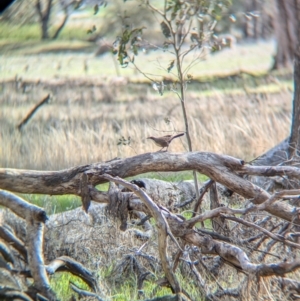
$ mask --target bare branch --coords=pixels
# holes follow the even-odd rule
[[[80,297],[80,298],[85,297],[89,298],[90,297],[94,300],[103,301],[105,300],[101,298],[101,297],[94,293],[89,292],[81,289],[77,287],[74,283],[70,282],[70,286],[73,291],[77,293]]]
[[[21,254],[25,260],[26,262],[27,260],[27,251],[23,242],[18,238],[8,229],[6,227],[0,226],[0,238],[7,242]]]
[[[261,227],[255,224],[244,220],[239,218],[230,216],[222,215],[225,218],[234,221],[238,222],[245,225],[249,227],[252,227],[259,230],[270,237],[271,238],[281,242],[285,244],[295,248],[300,249],[300,245],[298,244],[285,239],[284,237],[276,235],[271,232],[270,232],[264,228]]]
[[[293,178],[300,179],[300,168],[289,166],[260,166],[244,165],[243,169],[238,173],[242,174],[255,175],[261,176],[265,176],[269,177],[274,176],[288,176],[289,178]]]
[[[193,212],[192,217],[195,217],[196,213],[198,212],[202,202],[203,198],[205,194],[214,182],[215,181],[210,180],[201,188],[199,197],[194,207],[194,208]]]
[[[39,103],[34,106],[26,116],[19,124],[17,127],[19,131],[24,127],[33,116],[40,107],[49,102],[50,98],[50,94],[47,95],[47,96],[42,99]]]
[[[86,173],[88,177],[88,183],[94,186],[108,181],[102,175],[108,173],[113,176],[128,177],[148,172],[159,171],[172,171],[195,170],[200,173],[206,175],[213,180],[246,198],[251,200],[254,204],[259,204],[264,202],[270,198],[270,195],[264,190],[236,174],[247,170],[248,166],[243,166],[243,161],[232,157],[212,153],[200,152],[192,152],[179,154],[173,153],[157,152],[155,153],[147,153],[124,159],[117,159],[107,162],[81,166],[76,167],[60,171],[31,171],[0,168],[0,188],[22,193],[38,193],[55,195],[60,194],[73,194],[80,195],[79,185],[80,185],[82,173]],[[287,203],[280,202],[276,202],[264,209],[272,214],[291,222],[295,217],[296,212],[295,208]],[[103,196],[98,195],[102,203]],[[96,195],[95,191],[91,192]]]
[[[67,256],[62,256],[54,260],[49,264],[47,266],[47,271],[49,274],[53,274],[58,271],[67,271],[79,277],[88,284],[89,287],[95,292],[100,292],[100,289],[97,281],[90,271],[88,270],[81,264],[75,260]]]
[[[44,224],[47,218],[46,214],[44,210],[38,207],[27,202],[21,198],[7,191],[0,190],[0,205],[4,206],[8,208],[21,217],[26,220],[27,226],[27,234],[26,239],[28,262],[34,281],[34,284],[38,290],[40,292],[50,300],[55,299],[54,294],[50,288],[50,284],[49,281],[44,264],[43,251]]]

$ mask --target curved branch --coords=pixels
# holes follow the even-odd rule
[[[105,301],[101,297],[94,293],[89,292],[81,289],[77,287],[74,283],[70,282],[69,284],[72,290],[77,293],[80,297],[80,298],[85,297],[87,297],[89,300],[90,296],[93,300],[101,301]]]
[[[27,260],[27,251],[23,242],[18,238],[8,229],[6,227],[0,226],[0,238],[7,242],[21,254],[25,260],[26,262]]]
[[[67,271],[79,277],[84,281],[85,281],[90,288],[95,292],[100,292],[100,289],[97,282],[95,278],[89,270],[88,270],[81,264],[75,260],[67,256],[62,256],[58,258],[57,258],[50,263],[46,266],[47,271],[50,275],[53,274],[58,271]]]
[[[80,186],[83,172],[88,176],[87,183],[94,186],[108,181],[103,176],[103,174],[109,174],[114,177],[118,176],[123,178],[149,172],[164,171],[174,171],[195,170],[244,197],[250,199],[253,203],[259,204],[264,202],[271,197],[267,192],[249,181],[239,176],[238,173],[245,173],[254,167],[244,165],[243,161],[229,156],[212,153],[204,152],[172,153],[147,153],[123,159],[116,159],[106,162],[80,166],[60,171],[35,171],[11,169],[0,169],[0,188],[22,193],[38,193],[55,195],[60,194],[72,194],[81,195]],[[289,221],[293,220],[296,212],[295,208],[286,203],[276,202],[266,208],[268,212]],[[292,175],[297,175],[299,169],[292,167],[280,167],[279,172],[295,170]],[[263,175],[267,167],[260,171]]]
[[[184,239],[188,242],[198,246],[203,254],[215,254],[220,256],[228,264],[232,265],[237,269],[248,274],[255,274],[258,276],[269,276],[276,275],[280,276],[293,271],[300,267],[300,260],[295,260],[291,262],[286,262],[266,264],[255,264],[251,263],[248,257],[244,251],[237,247],[229,244],[216,241],[211,238],[207,236],[203,237],[193,231],[185,235]]]
[[[281,242],[285,244],[295,248],[300,249],[300,245],[298,244],[285,239],[284,237],[274,234],[271,232],[255,224],[244,220],[239,218],[230,216],[222,215],[225,218],[245,225],[249,227],[253,227],[253,228],[257,229],[262,232],[268,236],[273,239]]]

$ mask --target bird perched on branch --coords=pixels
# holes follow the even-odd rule
[[[180,133],[172,136],[173,135],[168,135],[160,137],[155,137],[151,136],[146,139],[150,139],[154,141],[157,146],[163,147],[158,151],[162,151],[164,147],[165,148],[167,149],[164,151],[167,151],[169,146],[173,139],[180,137],[184,135],[184,133]]]

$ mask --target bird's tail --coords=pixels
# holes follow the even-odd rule
[[[171,141],[176,138],[180,137],[184,135],[184,133],[179,133],[179,134],[172,136],[170,140]]]

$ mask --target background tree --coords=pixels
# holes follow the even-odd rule
[[[24,0],[22,1],[15,1],[4,13],[2,17],[3,21],[13,22],[15,24],[33,23],[37,22],[40,24],[41,32],[41,39],[56,39],[66,24],[70,16],[75,10],[79,8],[82,2],[81,0]],[[63,12],[63,17],[61,21],[55,30],[51,37],[48,29],[53,25],[53,20],[57,20],[56,14]],[[97,4],[98,10],[100,5],[104,5],[105,1],[101,1]],[[96,5],[95,10],[96,12]]]
[[[275,0],[275,5],[276,9],[274,27],[277,46],[276,55],[275,53],[273,69],[277,69],[281,68],[290,67],[292,63],[297,43],[298,43],[297,38],[297,17],[297,0]]]
[[[289,158],[291,158],[295,155],[299,156],[300,144],[300,132],[299,134],[300,126],[300,0],[294,0],[294,6],[293,13],[296,19],[297,27],[292,29],[297,33],[293,36],[296,40],[294,45],[293,43],[294,51],[293,49],[294,63],[294,91],[293,106],[292,119],[291,132],[289,140]]]
[[[48,39],[50,38],[49,33],[50,22],[51,18],[51,14],[53,14],[54,4],[55,4],[54,0],[35,0],[35,8],[39,18],[39,20],[41,27],[41,38],[44,39]],[[60,7],[64,14],[64,15],[63,19],[58,27],[52,37],[52,39],[56,39],[61,31],[65,25],[70,15],[74,10],[74,9],[78,8],[80,4],[80,0],[59,0],[58,4]]]

